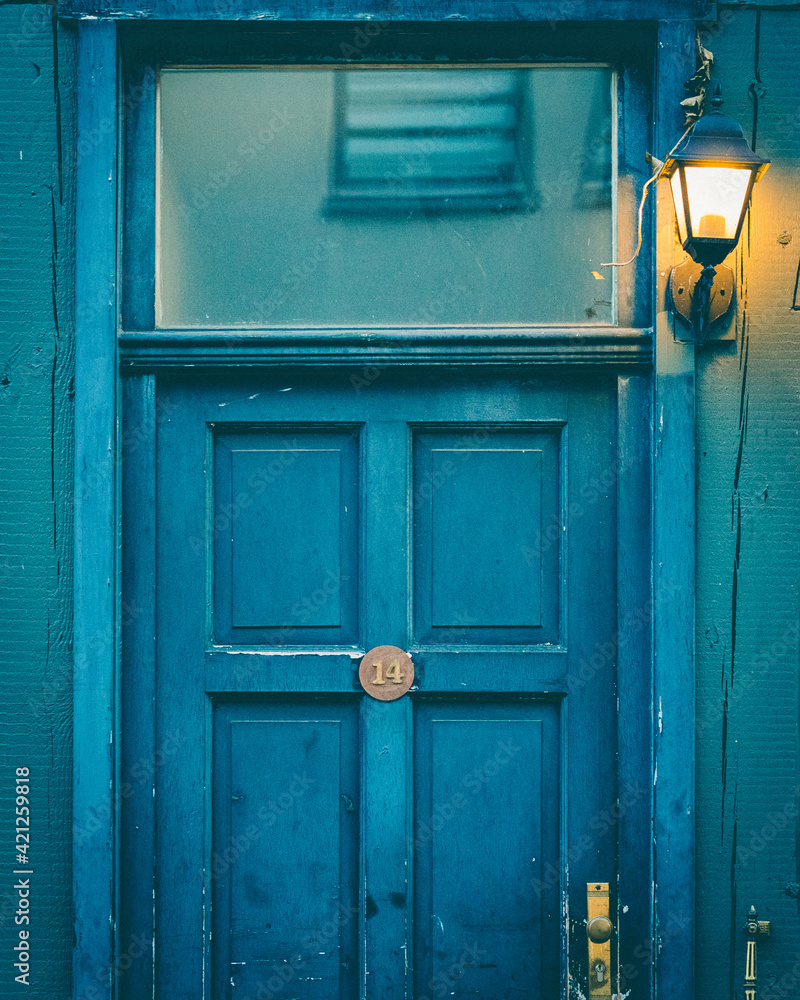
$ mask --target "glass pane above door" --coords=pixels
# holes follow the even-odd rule
[[[169,68],[160,72],[157,207],[157,324],[160,328],[249,326],[260,327],[361,328],[551,324],[612,324],[616,318],[611,272],[598,279],[601,262],[614,259],[615,154],[614,71],[598,66],[498,67],[472,68],[442,66],[358,68]]]

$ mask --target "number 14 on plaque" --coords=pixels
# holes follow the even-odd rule
[[[359,670],[360,682],[366,693],[377,700],[386,701],[396,700],[404,695],[414,682],[414,666],[409,654],[395,646],[379,646],[367,653],[361,662]]]

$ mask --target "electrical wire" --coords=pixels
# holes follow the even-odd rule
[[[638,212],[638,238],[637,249],[631,258],[624,262],[609,262],[600,264],[601,267],[622,267],[627,266],[634,262],[638,256],[642,248],[643,240],[643,214],[649,187],[653,182],[658,180],[662,175],[664,168],[664,162],[658,169],[648,180],[644,185]],[[668,160],[685,139],[693,127],[693,123],[686,130],[672,148],[665,159]]]
[[[648,181],[644,184],[642,197],[640,202],[638,214],[638,242],[636,251],[630,259],[624,262],[607,262],[599,264],[602,267],[624,267],[634,262],[638,256],[641,250],[643,241],[643,213],[649,186],[661,176],[663,167],[650,177]]]

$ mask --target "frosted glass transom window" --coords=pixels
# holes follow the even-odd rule
[[[157,325],[161,328],[206,327],[380,328],[393,327],[611,324],[614,320],[613,279],[599,281],[593,273],[614,254],[615,122],[614,74],[609,68],[593,66],[501,67],[487,67],[253,68],[168,68],[160,72],[157,192]]]

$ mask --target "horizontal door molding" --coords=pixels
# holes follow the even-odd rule
[[[99,17],[113,19],[257,20],[400,21],[490,20],[535,21],[659,20],[666,18],[714,18],[717,4],[711,0],[573,0],[569,4],[559,0],[401,0],[287,0],[279,5],[266,3],[262,0],[245,0],[228,6],[216,0],[121,0],[68,0],[59,4],[59,15],[64,18]],[[364,33],[369,36],[371,26],[367,22]]]
[[[171,331],[120,334],[121,371],[146,372],[160,369],[227,365],[266,366],[293,364],[447,364],[584,363],[646,364],[652,360],[652,330],[602,327],[553,328],[450,328],[363,330],[342,329],[274,330],[243,331],[239,330]]]

